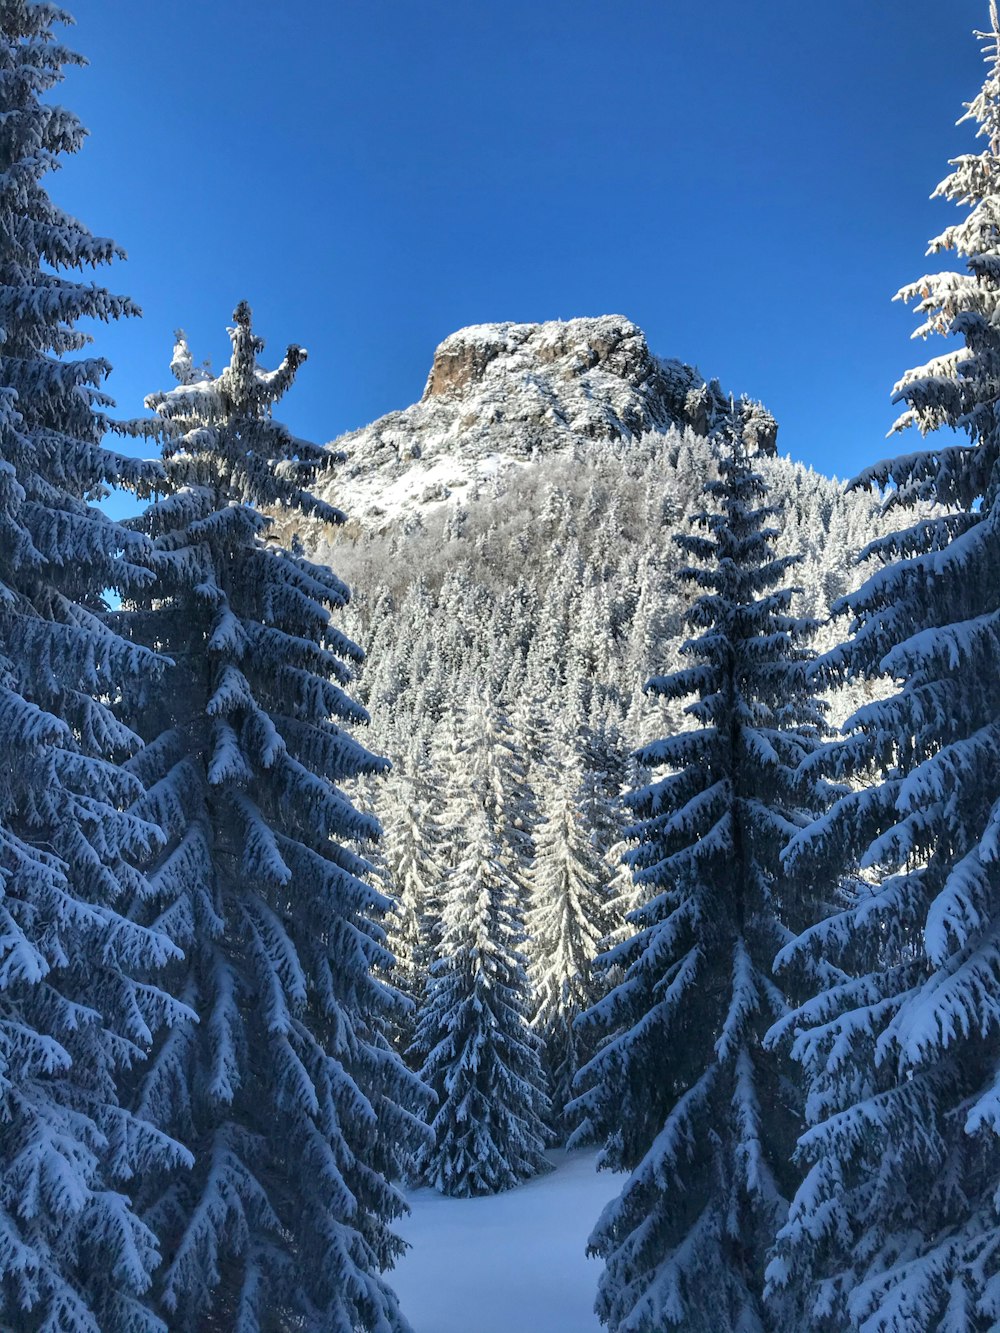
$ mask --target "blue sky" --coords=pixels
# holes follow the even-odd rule
[[[144,307],[145,319],[99,331],[98,347],[116,366],[108,385],[126,415],[141,413],[143,394],[168,385],[172,329],[186,327],[197,359],[227,357],[226,327],[237,299],[248,298],[275,361],[291,340],[311,351],[282,415],[298,433],[323,441],[419,398],[436,342],[467,323],[624,313],[643,327],[655,352],[693,362],[728,389],[761,398],[780,420],[782,451],[843,476],[892,451],[890,386],[923,350],[908,341],[914,317],[890,298],[901,284],[940,264],[923,259],[927,239],[951,221],[951,206],[927,198],[954,155],[971,147],[971,128],[954,123],[981,83],[983,63],[971,29],[986,24],[988,0],[840,0],[829,6],[790,0],[563,0],[336,0],[138,3],[68,1],[78,21],[69,41],[91,60],[59,93],[92,131],[84,151],[48,182],[55,200],[130,252],[108,281]]]

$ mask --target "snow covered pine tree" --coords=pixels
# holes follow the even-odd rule
[[[412,1045],[417,1011],[423,995],[432,949],[432,924],[437,914],[432,894],[442,881],[441,852],[439,845],[437,776],[432,765],[431,748],[423,738],[399,736],[399,748],[394,751],[394,768],[379,794],[380,817],[384,830],[384,843],[389,886],[395,905],[395,915],[387,922],[391,951],[395,960],[391,976],[392,983],[412,1003],[393,1035],[393,1045],[404,1057]]]
[[[612,923],[606,872],[595,826],[600,817],[584,765],[580,725],[568,735],[556,730],[553,764],[542,789],[541,805],[545,821],[535,834],[536,852],[531,885],[531,908],[528,919],[531,942],[531,977],[535,998],[532,1027],[542,1040],[543,1062],[546,1073],[554,1128],[560,1141],[566,1138],[565,1107],[571,1099],[574,1077],[592,1052],[574,1020],[600,997],[591,966]]]
[[[871,467],[853,485],[891,487],[886,505],[896,510],[929,499],[947,508],[872,546],[886,566],[843,602],[854,621],[853,639],[818,663],[833,679],[889,678],[897,691],[859,710],[848,724],[848,737],[815,756],[818,766],[859,786],[793,842],[788,855],[795,872],[828,884],[862,866],[855,899],[806,934],[786,955],[789,964],[817,951],[839,970],[839,979],[785,1024],[810,1081],[811,1125],[800,1142],[809,1169],[783,1230],[770,1276],[772,1287],[799,1293],[804,1325],[823,1333],[855,1328],[878,1333],[984,1333],[1000,1326],[1000,1095],[997,1055],[1000,1032],[1000,512],[1000,28],[995,2],[986,48],[989,77],[966,117],[979,123],[983,152],[960,157],[936,193],[969,208],[968,216],[932,242],[931,252],[953,250],[967,259],[967,272],[930,274],[899,294],[918,303],[925,320],[918,333],[956,334],[964,344],[903,376],[895,396],[909,407],[896,426],[915,425],[925,433],[947,425],[967,434]]]
[[[448,1195],[463,1196],[501,1192],[549,1169],[544,1153],[548,1107],[539,1055],[540,1043],[528,1026],[531,998],[523,953],[524,925],[518,885],[498,820],[507,795],[495,779],[510,757],[506,750],[498,756],[482,739],[489,734],[502,747],[505,733],[483,718],[481,705],[465,713],[466,743],[457,747],[445,779],[445,842],[456,861],[445,873],[437,944],[417,1025],[414,1049],[424,1060],[422,1075],[439,1099],[432,1123],[433,1141],[417,1156],[417,1172],[431,1185]]]
[[[122,618],[137,642],[158,645],[177,665],[162,681],[129,699],[130,715],[148,743],[133,765],[150,790],[143,809],[168,833],[169,846],[152,871],[146,911],[186,952],[167,980],[201,1020],[174,1027],[137,1084],[136,1105],[142,1115],[182,1141],[196,1158],[193,1172],[148,1175],[139,1196],[146,1220],[162,1239],[166,1260],[157,1295],[172,1333],[267,1333],[292,1327],[317,1333],[400,1332],[408,1327],[380,1273],[402,1249],[386,1226],[405,1206],[390,1181],[424,1132],[422,1087],[388,1048],[382,1029],[399,999],[371,974],[390,965],[380,920],[390,903],[371,886],[368,863],[351,846],[376,835],[376,823],[356,811],[337,783],[385,767],[339,724],[366,720],[343,689],[361,652],[332,625],[331,614],[349,595],[332,572],[269,540],[265,508],[288,509],[336,521],[342,516],[301,488],[331,457],[272,419],[272,406],[287,391],[306,352],[294,346],[274,372],[261,370],[248,306],[235,311],[231,362],[218,378],[195,368],[182,335],[171,366],[181,385],[146,399],[163,424],[167,492],[135,524],[153,539],[159,581],[152,597],[135,599]]]
[[[143,885],[131,862],[148,858],[158,844],[158,831],[125,810],[141,793],[140,783],[117,764],[138,742],[107,707],[127,681],[154,669],[154,656],[121,640],[102,623],[105,589],[132,596],[152,578],[143,563],[149,544],[142,535],[125,532],[90,503],[112,482],[143,489],[162,472],[158,465],[139,464],[101,449],[110,401],[99,388],[110,367],[100,359],[78,355],[91,340],[73,326],[82,317],[106,320],[136,313],[130,302],[89,281],[74,282],[63,272],[110,262],[118,252],[111,241],[96,238],[52,203],[40,182],[62,153],[78,150],[86,133],[72,114],[39,98],[60,81],[65,65],[82,63],[57,40],[52,28],[69,17],[49,4],[2,0],[0,11],[0,717],[4,751],[0,775],[0,1327],[20,1333],[152,1333],[165,1327],[142,1303],[158,1258],[154,1236],[136,1217],[125,1191],[136,1176],[186,1160],[182,1149],[120,1108],[116,1088],[117,1072],[147,1050],[153,1032],[175,1007],[154,986],[137,984],[136,972],[155,973],[173,951],[166,937],[128,922],[118,913]]]
[[[608,1205],[591,1238],[590,1249],[607,1260],[597,1299],[598,1314],[615,1333],[752,1333],[781,1326],[779,1312],[763,1313],[764,1262],[791,1190],[789,1159],[795,1141],[797,1098],[779,1058],[762,1048],[762,1034],[788,1007],[771,974],[774,957],[786,939],[796,888],[781,874],[779,854],[789,834],[804,824],[815,793],[803,789],[795,771],[823,728],[823,708],[808,692],[805,677],[808,654],[799,642],[809,625],[790,615],[791,592],[779,584],[795,557],[777,558],[765,484],[751,465],[743,435],[746,406],[740,403],[719,424],[719,476],[705,485],[715,507],[694,520],[700,530],[674,538],[694,562],[681,574],[702,591],[686,617],[697,634],[682,650],[693,664],[646,687],[665,700],[697,696],[685,709],[695,727],[644,747],[637,755],[643,765],[673,770],[625,798],[640,819],[630,832],[637,843],[628,854],[637,879],[653,896],[630,916],[635,933],[602,956],[598,966],[623,970],[620,982],[580,1020],[586,1032],[606,1039],[577,1082],[582,1094],[568,1109],[582,1119],[574,1141],[595,1137],[604,1144],[602,1165],[632,1172],[619,1199]]]

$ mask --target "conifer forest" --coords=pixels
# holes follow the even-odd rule
[[[0,1332],[5,1333],[443,1333],[416,1320],[394,1278],[421,1243],[405,1224],[413,1199],[539,1198],[568,1159],[599,1172],[607,1203],[586,1220],[596,1322],[611,1333],[993,1333],[1000,1328],[1000,12],[983,0],[985,81],[965,110],[966,147],[936,191],[948,225],[929,245],[949,265],[902,288],[931,358],[911,368],[901,348],[892,453],[844,485],[778,452],[779,424],[765,404],[651,348],[624,316],[469,326],[440,343],[421,401],[328,443],[293,431],[296,383],[321,369],[298,344],[272,355],[247,300],[219,313],[232,353],[220,371],[179,331],[140,419],[119,419],[92,329],[140,313],[101,281],[120,249],[62,210],[54,171],[87,134],[57,90],[87,32],[49,0],[0,0]],[[133,517],[110,517],[111,491],[132,497]],[[487,1327],[473,1308],[459,1312],[468,1333]],[[563,1333],[543,1321],[503,1333]]]

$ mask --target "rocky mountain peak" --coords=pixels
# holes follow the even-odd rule
[[[438,345],[421,401],[340,438],[334,444],[348,459],[322,493],[367,526],[398,514],[473,492],[479,482],[499,470],[594,439],[627,439],[675,424],[695,426],[699,396],[716,392],[692,367],[652,356],[642,330],[621,315],[527,324],[505,323],[477,325],[455,332]]]
[[[449,336],[437,348],[422,400],[473,391],[493,379],[529,374],[545,367],[553,377],[567,383],[597,369],[615,376],[640,391],[655,375],[655,364],[640,328],[619,315],[532,324],[499,323],[470,326]]]

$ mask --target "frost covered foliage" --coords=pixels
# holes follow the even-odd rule
[[[675,539],[690,562],[680,576],[699,592],[685,618],[696,635],[681,649],[686,666],[647,685],[661,699],[685,701],[689,727],[643,747],[638,758],[647,769],[668,770],[626,798],[636,818],[628,858],[647,901],[630,915],[633,932],[597,963],[620,977],[616,986],[580,1020],[583,1032],[601,1035],[604,1045],[580,1074],[581,1095],[569,1110],[582,1118],[581,1135],[604,1143],[602,1165],[632,1172],[619,1199],[608,1206],[593,1232],[589,1248],[606,1260],[597,1302],[598,1314],[615,1333],[713,1333],[788,1328],[780,1309],[764,1313],[762,1299],[765,1259],[794,1184],[789,1164],[797,1130],[798,1097],[780,1056],[763,1048],[762,1034],[787,1011],[787,999],[774,983],[771,964],[787,937],[789,920],[802,910],[797,887],[782,874],[778,855],[789,834],[806,823],[820,793],[801,783],[796,770],[824,728],[823,708],[808,692],[804,638],[812,626],[790,614],[792,592],[782,585],[794,557],[775,555],[775,508],[766,502],[767,486],[749,462],[741,404],[720,428],[718,476],[705,485],[711,508],[695,518],[694,530]]]
[[[997,378],[1000,361],[1000,41],[995,4],[986,49],[989,72],[983,91],[968,109],[985,142],[981,153],[960,158],[938,192],[970,211],[931,245],[963,255],[967,271],[927,276],[901,294],[920,301],[924,332],[955,335],[953,351],[904,376],[896,392],[908,410],[901,420],[927,432],[946,425],[965,433],[871,468],[857,484],[892,482],[891,513],[926,498],[948,505],[951,513],[912,524],[874,547],[885,566],[843,603],[854,622],[853,639],[819,664],[833,677],[884,675],[895,683],[891,696],[857,711],[846,739],[816,758],[822,769],[861,785],[791,846],[791,865],[827,884],[861,866],[853,898],[785,953],[789,967],[819,952],[838,970],[828,989],[786,1024],[810,1083],[809,1126],[800,1144],[808,1175],[794,1202],[771,1272],[772,1287],[797,1292],[804,1305],[803,1323],[820,1332],[857,1328],[869,1333],[985,1333],[1000,1326],[1000,1087],[997,1080],[1000,956],[1000,627]]]
[[[611,833],[602,825],[614,808],[618,774],[598,767],[594,756],[585,756],[581,725],[572,734],[554,738],[552,765],[541,786],[540,809],[542,821],[536,833],[530,909],[528,918],[534,999],[533,1027],[542,1039],[554,1127],[560,1139],[565,1137],[564,1111],[571,1098],[575,1075],[593,1052],[576,1025],[577,1016],[592,1005],[601,993],[591,966],[614,920],[603,846],[609,848]]]
[[[454,754],[444,818],[452,856],[442,884],[434,955],[418,1019],[414,1047],[423,1059],[422,1076],[439,1098],[431,1123],[433,1141],[417,1157],[417,1171],[425,1181],[446,1194],[460,1197],[506,1190],[548,1169],[545,1158],[547,1102],[537,1040],[529,1028],[530,996],[525,957],[520,951],[525,935],[521,893],[497,826],[497,802],[506,805],[496,779],[506,768],[498,741],[483,745],[485,709],[475,707],[466,713],[466,743]]]
[[[150,673],[155,659],[112,634],[102,622],[104,589],[128,595],[148,585],[145,538],[125,532],[90,504],[112,482],[145,487],[160,471],[102,450],[108,400],[99,389],[109,366],[82,354],[89,340],[75,325],[83,317],[107,320],[134,313],[132,303],[70,273],[110,262],[118,252],[54,206],[41,184],[61,154],[79,149],[85,133],[72,113],[39,100],[78,59],[56,39],[52,26],[69,19],[52,5],[6,0],[0,4],[0,540],[0,712],[4,749],[0,781],[0,1327],[66,1333],[148,1333],[165,1328],[142,1304],[158,1257],[155,1236],[135,1215],[126,1191],[137,1176],[184,1161],[185,1151],[121,1107],[116,1091],[117,1074],[147,1051],[153,1034],[177,1009],[161,992],[134,979],[161,966],[174,950],[162,933],[127,922],[120,912],[144,884],[132,865],[157,847],[157,830],[125,809],[142,793],[139,781],[116,765],[137,742],[107,707],[124,685]]]
[[[393,1045],[404,1054],[412,1046],[416,1008],[422,997],[432,949],[433,928],[440,911],[439,893],[443,876],[443,833],[440,823],[442,794],[437,785],[437,776],[426,744],[417,740],[408,750],[405,764],[386,777],[373,797],[380,809],[384,831],[382,849],[384,860],[383,868],[394,900],[394,914],[388,921],[393,959],[390,974],[391,982],[411,1003],[407,1010],[397,1014],[393,1028]]]
[[[292,1327],[326,1333],[406,1329],[394,1297],[379,1275],[401,1250],[386,1224],[404,1207],[390,1180],[421,1132],[419,1085],[386,1046],[381,1030],[399,1000],[371,974],[389,965],[380,921],[388,901],[371,886],[362,844],[378,832],[374,821],[356,810],[339,784],[384,767],[350,732],[366,715],[344,690],[360,651],[332,623],[348,592],[333,572],[269,541],[262,506],[288,506],[335,521],[338,515],[302,489],[328,456],[274,420],[271,409],[289,387],[306,353],[293,345],[276,371],[263,371],[248,307],[235,310],[231,362],[218,378],[195,368],[182,338],[172,364],[180,386],[146,399],[163,424],[166,482],[160,497],[136,523],[153,541],[158,580],[154,596],[133,599],[122,618],[136,642],[158,645],[176,664],[161,682],[130,696],[126,707],[147,744],[130,769],[149,789],[142,809],[165,830],[170,843],[152,868],[141,911],[185,951],[165,979],[198,1019],[175,1026],[135,1083],[135,1105],[145,1118],[182,1142],[195,1159],[191,1172],[147,1172],[138,1195],[146,1221],[162,1239],[166,1256],[156,1294],[171,1333],[218,1328],[241,1333]]]
[[[678,704],[645,696],[640,686],[651,675],[677,666],[690,591],[678,577],[672,534],[685,530],[714,466],[714,442],[676,430],[616,444],[603,439],[508,470],[480,488],[463,506],[407,510],[386,531],[318,545],[317,557],[331,560],[358,591],[345,613],[344,628],[370,649],[358,681],[360,697],[371,706],[376,746],[391,757],[395,770],[376,798],[376,810],[391,829],[385,845],[392,892],[406,898],[409,872],[397,844],[406,822],[396,795],[411,778],[419,789],[420,822],[428,829],[426,845],[446,870],[449,857],[434,828],[447,758],[467,699],[488,693],[490,710],[508,718],[511,743],[523,767],[521,806],[493,826],[508,840],[513,817],[529,851],[539,836],[541,806],[574,763],[579,765],[587,847],[603,885],[617,878],[623,819],[618,798],[628,754],[635,746],[686,724]],[[870,495],[845,496],[837,484],[786,459],[763,457],[758,462],[782,511],[778,553],[801,552],[799,614],[824,616],[831,601],[857,584],[854,557],[872,533],[874,506]],[[849,686],[834,712],[844,716],[871,693],[867,683]],[[536,985],[542,986],[549,959],[528,939],[525,943]],[[567,752],[563,723],[573,713],[573,752]],[[529,899],[532,912],[546,910],[537,887]],[[406,958],[412,946],[402,937],[394,947]],[[569,855],[550,842],[546,858]],[[397,919],[411,931],[410,907]]]

